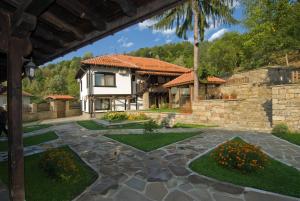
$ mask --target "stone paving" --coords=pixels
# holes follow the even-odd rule
[[[246,188],[222,182],[193,173],[188,167],[189,162],[206,153],[218,145],[237,136],[239,136],[249,143],[260,145],[264,151],[283,162],[292,165],[300,170],[300,147],[287,142],[268,134],[252,132],[246,132],[232,131],[217,129],[202,129],[202,134],[168,146],[146,153],[103,136],[103,131],[91,131],[81,127],[75,123],[69,123],[55,126],[52,129],[59,135],[61,144],[67,144],[89,165],[100,175],[95,183],[89,187],[79,196],[73,201],[228,201],[300,201],[299,199],[249,188]]]
[[[86,162],[99,174],[99,179],[81,195],[74,200],[79,201],[188,201],[224,201],[228,200],[237,201],[254,201],[267,200],[294,201],[298,199],[248,188],[233,185],[217,181],[194,173],[188,169],[188,163],[203,154],[217,146],[219,144],[236,136],[240,136],[247,142],[263,146],[264,151],[272,155],[277,159],[292,165],[300,170],[300,147],[281,140],[269,134],[250,132],[226,131],[218,129],[204,129],[202,134],[148,153],[144,152],[102,136],[102,131],[94,132],[90,131],[84,132],[76,123],[55,127],[55,129],[65,143],[70,145],[79,155]]]

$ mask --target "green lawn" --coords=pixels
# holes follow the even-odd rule
[[[300,133],[291,133],[287,134],[272,134],[280,138],[295,144],[300,146]]]
[[[83,127],[91,130],[101,130],[105,129],[105,126],[98,124],[94,121],[92,120],[84,120],[82,121],[77,121],[78,124]]]
[[[24,138],[23,141],[24,147],[29,146],[36,145],[45,142],[57,139],[59,137],[52,131],[50,131],[43,134],[38,135]],[[8,142],[6,141],[2,141],[4,142],[0,142],[0,151],[7,151],[8,147]]]
[[[42,129],[47,128],[53,125],[47,124],[41,124],[39,125],[25,126],[23,128],[23,132],[26,133],[31,132]]]
[[[264,169],[253,173],[248,174],[242,173],[238,170],[228,169],[221,166],[216,163],[214,159],[210,155],[209,153],[197,159],[190,164],[190,168],[196,172],[200,174],[220,180],[243,186],[255,188],[273,192],[287,195],[296,197],[300,197],[300,172],[296,169],[288,166],[280,162],[273,159],[269,158],[270,162]],[[239,140],[238,138],[233,140]]]
[[[177,123],[172,127],[175,128],[204,128],[211,127],[215,127],[217,126],[208,125],[194,124]]]
[[[97,130],[114,129],[143,129],[144,127],[144,123],[130,123],[119,125],[106,126],[99,124],[92,120],[86,120],[84,121],[77,121],[77,123],[81,126],[90,130]]]
[[[31,156],[25,157],[25,178],[26,200],[29,201],[70,201],[82,192],[86,187],[90,185],[96,180],[97,174],[81,161],[77,155],[73,151],[67,147],[63,147],[63,149],[72,154],[73,157],[79,170],[78,179],[70,183],[66,183],[60,182],[56,180],[50,179],[47,175],[39,166],[39,162],[41,158],[42,154],[36,154]],[[8,184],[8,177],[7,162],[0,162],[0,179],[6,184]]]
[[[171,133],[165,134],[158,133],[154,134],[132,134],[124,135],[126,134],[116,135],[105,135],[105,136],[118,141],[122,143],[127,144],[141,150],[148,152],[173,143],[179,141],[180,141],[193,136],[198,135],[198,133]]]

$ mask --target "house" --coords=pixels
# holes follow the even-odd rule
[[[28,107],[31,103],[31,97],[34,96],[29,93],[24,91],[22,93],[22,98],[23,108]],[[7,104],[7,94],[6,90],[3,90],[0,94],[0,106],[6,108]]]
[[[165,84],[164,83],[164,87],[169,89],[169,107],[172,108],[187,107],[191,108],[191,103],[193,99],[194,85],[194,76],[193,71],[188,71],[190,72],[185,73],[171,81]],[[199,99],[208,99],[221,98],[222,95],[218,89],[218,86],[225,83],[226,81],[220,78],[214,76],[210,76],[205,80],[200,80],[199,83]]]
[[[169,99],[168,90],[162,85],[181,75],[190,71],[189,69],[176,65],[155,59],[130,56],[126,55],[106,55],[88,59],[83,61],[80,70],[76,73],[76,78],[80,83],[80,99],[82,103],[82,108],[83,112],[92,114],[96,112],[135,110],[147,109],[153,105],[158,107],[164,103],[168,103]]]

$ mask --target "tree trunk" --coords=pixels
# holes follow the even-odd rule
[[[286,66],[290,66],[289,65],[288,53],[286,53],[285,58],[286,62]]]
[[[199,88],[198,67],[199,65],[199,28],[198,26],[199,14],[196,8],[197,5],[195,4],[198,3],[194,0],[192,1],[193,7],[194,25],[194,66],[193,70],[194,76],[194,101],[196,101],[198,100]]]

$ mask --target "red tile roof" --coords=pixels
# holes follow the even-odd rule
[[[189,72],[184,74],[165,84],[164,83],[164,87],[169,88],[171,87],[194,83],[194,78],[193,71],[191,71]],[[210,76],[207,78],[207,82],[210,84],[221,84],[226,82],[226,81],[220,78],[214,76]]]
[[[82,61],[83,64],[97,65],[115,67],[119,67],[136,69],[144,71],[158,71],[163,72],[184,73],[189,71],[189,69],[173,64],[156,59],[131,56],[127,55],[103,55],[105,56],[101,56],[89,59]]]
[[[44,98],[46,99],[61,100],[70,100],[74,99],[74,97],[69,95],[49,95]]]
[[[164,72],[155,71],[136,71],[137,74],[144,75],[157,75],[172,76],[176,76],[176,77],[181,75],[181,73]]]

